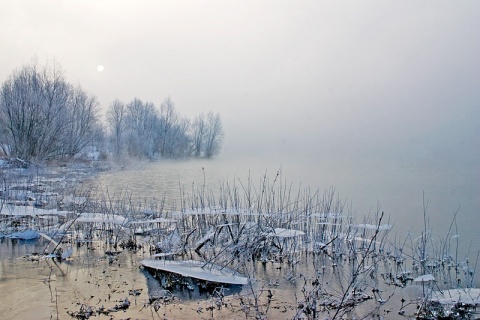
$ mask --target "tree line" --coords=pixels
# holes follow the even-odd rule
[[[106,123],[100,120],[100,106],[96,97],[83,90],[80,85],[73,85],[67,81],[60,65],[55,61],[40,67],[36,61],[14,71],[0,88],[0,145],[4,154],[26,160],[43,160],[74,157],[80,154],[88,147],[100,147],[104,152],[117,158],[126,157],[171,158],[198,157],[211,158],[219,153],[224,135],[220,114],[211,112],[201,113],[192,120],[183,116],[176,110],[174,102],[168,97],[158,107],[152,103],[136,98],[126,103],[119,100],[113,101],[106,111]]]
[[[175,158],[191,156],[209,158],[217,154],[220,150],[223,134],[222,123],[219,115],[211,112],[199,114],[193,121],[181,116],[176,110],[173,101],[169,98],[165,99],[158,108],[152,103],[135,98],[127,104],[116,99],[109,107],[107,113],[107,122],[112,134],[111,139],[115,155],[120,156],[126,154],[139,157],[158,157]]]

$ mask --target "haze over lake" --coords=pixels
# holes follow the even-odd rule
[[[225,155],[209,160],[161,161],[145,163],[119,171],[104,172],[98,179],[103,191],[107,190],[112,197],[128,194],[134,202],[144,202],[147,206],[153,202],[161,203],[165,197],[165,207],[169,210],[180,208],[181,188],[188,194],[192,194],[192,189],[199,190],[205,184],[217,198],[221,186],[236,184],[241,189],[240,181],[245,185],[250,178],[258,191],[264,176],[272,183],[280,171],[276,186],[287,183],[295,198],[299,191],[303,192],[308,188],[313,195],[317,190],[322,194],[333,189],[340,198],[345,201],[345,213],[354,213],[360,221],[365,216],[374,215],[378,207],[395,226],[394,230],[403,238],[411,230],[413,235],[417,235],[423,230],[424,195],[429,223],[435,238],[444,237],[458,209],[457,230],[452,232],[460,234],[461,243],[465,245],[463,253],[471,249],[476,252],[476,244],[480,239],[477,232],[480,186],[478,176],[480,167],[474,163],[469,166],[439,166],[427,161],[413,161],[385,162],[373,159],[369,162],[350,160],[339,161],[328,157],[298,157],[278,154],[274,156],[229,157]]]
[[[101,1],[26,1],[4,0],[0,4],[0,38],[6,49],[1,51],[0,80],[5,81],[13,70],[31,62],[36,57],[40,63],[54,59],[64,68],[66,78],[98,97],[103,114],[115,99],[127,102],[136,98],[158,104],[169,96],[179,113],[190,118],[210,110],[221,115],[225,137],[220,155],[211,161],[154,162],[134,171],[107,173],[98,179],[110,189],[127,187],[136,194],[144,196],[178,195],[178,184],[202,184],[203,173],[214,190],[219,180],[251,177],[256,182],[266,173],[272,179],[280,168],[283,177],[294,184],[321,190],[334,188],[354,212],[363,215],[376,210],[377,205],[405,229],[416,226],[423,213],[423,192],[427,201],[430,222],[441,230],[448,228],[453,214],[459,207],[458,221],[467,235],[474,235],[479,213],[480,143],[480,2],[475,1],[431,2],[406,1],[380,3],[376,1],[295,1]]]
[[[465,298],[463,288],[472,287],[478,299],[480,238],[480,1],[266,0],[138,0],[0,0],[0,147],[3,183],[0,237],[0,317],[13,319],[82,317],[78,312],[86,309],[101,318],[101,312],[113,306],[116,317],[138,318],[199,318],[251,318],[370,317],[397,319],[420,317],[434,290],[452,289]],[[178,261],[199,260],[205,267],[212,262],[249,277],[242,294],[224,298],[192,301],[161,295],[151,301],[162,287],[156,271],[139,268],[146,258],[174,258]],[[246,185],[262,197],[248,197],[250,210],[201,212],[197,202],[190,212],[175,212],[188,206],[192,193],[217,200],[221,191],[236,189],[241,199]],[[281,189],[291,196],[278,201],[285,211],[255,215],[255,209],[268,211]],[[16,212],[45,208],[63,211],[49,218]],[[332,194],[344,204],[342,212],[325,204],[323,196]],[[425,309],[423,315],[437,314],[435,303]],[[468,308],[459,300],[452,314]],[[38,239],[21,240],[28,237],[39,227]],[[312,214],[316,207],[333,214]],[[117,308],[120,301],[129,301],[129,306]],[[90,176],[109,165],[113,169]],[[471,309],[479,310],[476,298]]]

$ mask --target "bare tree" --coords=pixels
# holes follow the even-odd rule
[[[170,157],[178,158],[179,157],[189,156],[191,154],[191,150],[190,146],[191,144],[191,139],[188,135],[190,124],[189,120],[185,119],[179,118],[170,130],[169,137],[169,142],[167,145],[166,154]]]
[[[206,133],[206,118],[204,113],[200,113],[195,119],[192,126],[193,142],[193,153],[195,157],[199,157],[202,156],[203,147]]]
[[[63,136],[64,138],[65,154],[71,157],[75,156],[77,154],[93,140],[95,133],[98,115],[98,100],[93,96],[89,96],[82,88],[78,87],[71,90],[70,99],[68,106],[68,114],[67,131]]]
[[[98,136],[101,129],[98,120],[99,105],[97,99],[83,90],[80,86],[73,86],[66,81],[62,69],[56,61],[40,68],[36,61],[13,72],[0,88],[0,145],[4,152],[10,155],[29,160],[34,159],[44,159],[67,156],[72,157],[79,153]],[[116,156],[121,155],[124,144],[129,155],[143,157],[152,157],[157,156],[174,158],[190,156],[211,158],[219,152],[224,135],[220,115],[210,112],[206,115],[202,112],[192,123],[177,112],[173,101],[168,97],[161,104],[159,109],[153,104],[136,98],[126,105],[118,99],[112,103],[107,112],[107,122],[114,145],[113,149]]]
[[[119,100],[116,100],[112,103],[111,103],[107,112],[107,120],[109,127],[111,134],[112,132],[114,143],[114,152],[117,157],[121,155],[122,151],[123,138],[123,134],[126,129],[126,107],[124,103]]]
[[[154,150],[154,131],[157,121],[157,117],[153,103],[144,103],[139,99],[136,98],[126,105],[126,121],[128,132],[128,150],[130,155],[143,157],[144,156],[153,156]]]
[[[46,159],[66,155],[73,156],[91,141],[92,136],[91,131],[96,122],[98,104],[95,98],[84,92],[80,87],[74,88],[66,81],[61,67],[54,61],[41,69],[35,61],[31,65],[27,65],[16,71],[4,82],[0,90],[0,119],[3,131],[2,140],[3,145],[7,145],[11,155],[26,159]]]
[[[182,157],[190,154],[190,138],[188,134],[190,124],[188,120],[181,117],[178,113],[175,108],[174,102],[168,97],[161,103],[158,118],[158,126],[156,132],[156,149],[162,157]]]
[[[68,129],[68,123],[71,121],[69,111],[69,102],[71,94],[71,87],[66,81],[62,70],[58,63],[54,61],[51,66],[47,65],[42,71],[43,85],[43,99],[44,101],[40,120],[42,121],[39,126],[39,146],[37,153],[40,158],[45,158],[59,155],[63,155],[62,150],[65,134]]]
[[[204,155],[206,158],[210,158],[215,155],[219,153],[221,145],[224,135],[223,128],[219,114],[213,114],[213,112],[209,112],[207,115],[206,122],[205,147]]]
[[[175,108],[173,101],[168,97],[161,103],[160,108],[160,116],[158,132],[158,150],[162,156],[166,156],[169,154],[168,150],[172,151],[171,150],[171,146],[173,143],[172,134],[172,130],[176,123],[178,117]]]
[[[68,112],[67,108],[69,96],[69,86],[64,79],[62,72],[55,63],[52,68],[46,67],[41,71],[35,63],[15,72],[2,86],[2,99],[0,103],[3,124],[8,133],[5,138],[5,143],[9,144],[13,155],[27,159],[38,158],[42,159],[58,155],[60,140],[65,129]]]

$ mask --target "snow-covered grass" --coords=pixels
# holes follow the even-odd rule
[[[69,173],[56,167],[54,176],[51,170],[36,170],[44,172],[44,176],[22,171],[19,175],[3,172],[3,189],[26,193],[34,199],[31,205],[15,206],[8,197],[12,193],[4,192],[0,214],[2,233],[18,231],[11,228],[39,226],[40,217],[55,217],[55,231],[48,233],[57,248],[61,246],[68,248],[94,241],[103,243],[106,251],[116,252],[122,248],[134,251],[143,250],[150,258],[137,262],[146,267],[209,281],[242,284],[251,299],[251,304],[259,317],[268,315],[268,308],[261,307],[259,298],[265,290],[280,286],[285,290],[294,290],[297,308],[293,318],[316,318],[327,315],[330,319],[382,313],[380,310],[393,309],[391,301],[411,288],[421,286],[422,296],[395,306],[397,314],[430,315],[430,302],[439,297],[434,291],[456,289],[460,284],[466,289],[476,286],[475,269],[467,260],[458,260],[453,243],[460,240],[452,234],[439,243],[431,239],[428,224],[420,236],[408,235],[390,237],[395,228],[381,210],[361,217],[346,209],[343,201],[330,189],[323,192],[306,190],[294,192],[287,187],[287,183],[270,182],[264,177],[257,186],[251,180],[244,183],[222,184],[218,194],[204,186],[190,191],[180,190],[178,208],[167,208],[161,203],[139,203],[131,199],[128,194],[112,195],[107,192],[93,193],[90,187],[72,181]],[[52,195],[42,207],[36,199],[47,192]],[[278,274],[276,270],[282,270],[282,279],[269,279],[270,275]],[[420,304],[419,310],[411,307]],[[75,256],[70,251],[67,258]]]

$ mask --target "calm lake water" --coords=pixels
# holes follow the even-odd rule
[[[309,157],[272,156],[266,157],[259,155],[255,157],[220,157],[210,160],[164,161],[137,163],[102,173],[95,178],[98,183],[99,191],[113,199],[125,199],[126,195],[135,204],[145,206],[164,201],[166,211],[178,208],[182,189],[186,194],[205,185],[215,195],[223,184],[246,185],[249,179],[258,191],[264,176],[272,183],[280,172],[276,185],[281,181],[291,187],[294,200],[299,190],[309,189],[312,195],[318,189],[321,194],[333,188],[338,196],[345,201],[344,212],[353,213],[361,224],[363,216],[373,215],[379,206],[394,227],[387,239],[393,243],[402,242],[410,231],[414,237],[419,236],[423,228],[424,197],[427,204],[427,216],[434,241],[444,239],[457,209],[456,229],[451,234],[459,234],[451,241],[459,241],[459,261],[468,256],[471,261],[469,269],[475,267],[480,240],[478,216],[480,192],[479,165],[445,166],[424,162],[340,161],[321,160]],[[59,313],[61,319],[67,317],[67,312],[78,311],[80,303],[99,307],[103,305],[111,308],[127,296],[133,304],[121,316],[133,318],[150,318],[151,311],[143,306],[148,293],[159,286],[148,273],[139,268],[139,260],[151,257],[147,249],[135,253],[125,250],[111,262],[104,255],[105,249],[103,241],[93,243],[93,249],[85,246],[76,248],[71,260],[58,263],[50,259],[31,261],[21,256],[34,252],[42,252],[47,244],[43,239],[36,241],[14,241],[4,238],[0,244],[0,292],[10,292],[0,300],[0,315],[10,319],[50,319]],[[283,318],[287,315],[279,312],[287,305],[290,319],[296,307],[294,294],[300,292],[303,281],[290,283],[288,279],[292,270],[288,266],[280,267],[278,263],[269,263],[255,270],[259,285],[274,289],[274,303],[268,316],[274,318]],[[405,319],[395,311],[400,310],[400,297],[412,299],[422,294],[422,286],[411,283],[405,288],[388,287],[395,295],[381,311],[389,309],[388,319]],[[181,299],[175,305],[164,306],[165,318],[197,318],[199,305],[208,306],[209,301]],[[312,277],[309,272],[315,271],[310,255],[297,265],[299,280],[302,273]],[[224,308],[216,311],[219,318],[237,318],[243,314],[234,308]],[[130,289],[144,290],[138,298],[127,295]],[[327,283],[334,278],[326,272],[322,278]],[[371,305],[360,305],[359,312],[368,311]],[[479,276],[474,276],[474,286],[480,286]],[[390,258],[384,266],[390,268]],[[404,268],[411,269],[411,264],[407,263]],[[270,286],[278,280],[281,284]],[[407,316],[414,313],[407,310]]]
[[[153,198],[156,202],[165,199],[166,208],[173,209],[181,197],[180,188],[188,193],[205,185],[215,194],[222,184],[236,182],[238,187],[240,181],[245,185],[249,178],[258,189],[264,176],[273,182],[278,172],[282,173],[276,183],[281,180],[292,186],[292,194],[296,194],[299,189],[309,188],[312,194],[317,190],[321,192],[334,188],[336,194],[345,201],[345,211],[354,213],[360,220],[365,216],[376,212],[379,207],[394,226],[393,232],[403,239],[408,232],[418,236],[423,228],[423,215],[425,202],[428,221],[435,239],[444,238],[452,222],[454,214],[458,209],[456,228],[452,232],[459,235],[462,252],[475,259],[480,248],[479,218],[480,208],[480,164],[446,165],[439,161],[387,161],[343,159],[327,160],[311,156],[299,157],[279,154],[271,156],[228,157],[224,155],[208,160],[160,161],[127,166],[125,169],[104,172],[97,178],[102,191],[117,198],[124,194],[128,194],[132,200],[148,204]]]

